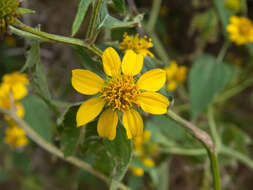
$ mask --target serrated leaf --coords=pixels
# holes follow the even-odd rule
[[[51,142],[52,136],[52,128],[50,114],[50,110],[49,109],[42,99],[35,95],[27,95],[22,101],[23,107],[24,105],[25,113],[24,120],[44,139],[49,142]]]
[[[210,55],[205,54],[200,56],[195,60],[190,72],[188,80],[190,93],[190,97],[192,105],[192,111],[195,115],[196,114],[203,111],[207,106],[210,102],[211,103],[215,95],[217,95],[224,87],[228,81],[229,74],[228,73],[226,68],[228,68],[223,64],[225,63],[217,63],[215,58]]]
[[[18,8],[17,11],[17,13],[22,15],[23,14],[34,14],[35,12],[35,11],[30,9],[24,8]]]
[[[80,106],[74,106],[70,108],[65,114],[62,125],[62,132],[60,139],[61,149],[63,152],[65,157],[72,155],[75,153],[80,134],[80,128],[77,128],[76,125],[76,114],[79,107]]]
[[[97,25],[97,29],[105,28],[108,29],[122,28],[126,28],[133,27],[137,25],[141,22],[143,18],[143,14],[140,14],[135,17],[130,21],[122,21],[111,16],[109,14],[106,4],[106,2],[104,1],[101,7],[100,11]]]
[[[91,2],[95,0],[80,0],[78,7],[77,13],[75,17],[74,22],[72,26],[72,36],[74,36],[78,31],[82,23],[86,13],[89,6]]]
[[[120,12],[124,12],[125,10],[125,0],[113,0],[113,2],[115,6],[116,9]]]

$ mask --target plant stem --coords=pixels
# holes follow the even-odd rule
[[[243,82],[232,88],[228,90],[216,98],[215,102],[223,102],[232,97],[241,92],[253,84],[253,77],[251,78],[249,78]]]
[[[192,156],[206,155],[206,153],[207,153],[205,149],[198,148],[194,149],[185,148],[175,147],[167,147],[165,148],[160,148],[159,150],[162,152],[166,153],[179,155]]]
[[[91,20],[89,24],[87,35],[87,39],[90,41],[94,41],[96,40],[92,38],[95,36],[97,36],[96,31],[97,24],[97,20],[99,13],[103,0],[96,0],[94,4],[93,9]]]
[[[93,45],[92,46],[85,43],[81,40],[76,38],[66,37],[52,34],[44,32],[41,31],[28,26],[19,21],[17,21],[14,26],[24,31],[32,34],[39,37],[39,38],[43,38],[49,41],[57,42],[66,44],[79,46],[85,48],[89,50],[101,58],[102,54],[101,50],[100,50]]]
[[[103,181],[108,184],[110,179],[103,174],[97,171],[89,164],[78,158],[73,156],[66,157],[65,158],[63,153],[55,146],[51,144],[45,140],[38,134],[22,119],[16,115],[16,111],[14,110],[7,110],[0,108],[0,113],[6,114],[7,115],[16,122],[16,124],[26,131],[26,133],[30,139],[31,139],[37,144],[53,155],[54,155],[84,170],[87,171]],[[129,188],[123,184],[121,182],[118,187],[123,190],[129,190]]]
[[[245,155],[240,152],[238,152],[238,151],[224,145],[222,147],[221,145],[220,153],[226,155],[230,157],[233,157],[237,159],[246,165],[251,169],[253,170],[253,160],[249,158]]]
[[[158,15],[159,15],[160,8],[162,0],[153,0],[153,2],[151,12],[147,26],[147,30],[150,32],[152,32],[154,29]]]
[[[168,64],[170,61],[170,60],[164,47],[163,46],[162,42],[160,40],[157,35],[153,30],[151,33],[150,31],[150,35],[154,44],[154,48],[157,54],[161,59],[162,60],[164,65]],[[145,29],[147,28],[146,26]]]
[[[231,42],[228,40],[223,44],[223,45],[217,57],[216,61],[219,63],[221,63],[223,60],[225,56]]]
[[[180,117],[180,116],[173,112],[174,111],[169,110],[167,114],[169,117],[178,123],[182,126],[187,129],[188,133],[189,131],[191,135],[198,140],[203,144],[208,153],[209,161],[210,159],[212,173],[213,177],[214,187],[215,190],[221,190],[220,185],[220,180],[219,167],[217,155],[215,149],[215,147],[211,138],[206,132],[198,128],[193,124]]]
[[[214,117],[213,106],[211,105],[209,105],[207,113],[209,126],[210,127],[211,135],[213,139],[216,149],[216,150],[218,153],[221,145],[221,142],[218,134],[216,125]]]

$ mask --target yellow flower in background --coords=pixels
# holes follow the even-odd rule
[[[248,43],[253,42],[253,25],[251,21],[248,18],[236,16],[231,16],[230,19],[230,23],[226,28],[229,34],[229,39],[234,42],[238,45],[243,45]]]
[[[5,130],[5,137],[4,139],[5,143],[6,143],[15,148],[22,147],[28,144],[28,139],[27,139],[25,131],[16,125],[14,125],[16,124],[12,125]]]
[[[143,135],[135,138],[134,137],[133,146],[134,144],[133,149],[134,153],[143,164],[145,166],[150,168],[155,166],[155,163],[153,159],[152,160],[152,156],[156,156],[158,151],[156,144],[150,142],[151,132],[148,130],[144,130]],[[144,174],[144,172],[142,168],[139,168],[129,167],[130,171],[136,176],[143,176]]]
[[[134,175],[138,177],[140,177],[144,175],[144,170],[141,168],[137,168],[129,167],[129,169],[133,174]]]
[[[175,61],[171,61],[169,66],[165,68],[167,79],[167,88],[169,91],[173,91],[177,88],[179,84],[184,82],[186,80],[187,76],[187,68],[184,66],[178,66],[177,62]]]
[[[106,81],[96,74],[88,70],[76,69],[72,71],[72,86],[79,92],[86,95],[93,95],[98,94],[98,97],[94,97],[84,102],[80,107],[77,113],[76,119],[78,127],[87,124],[96,118],[102,111],[104,107],[106,108],[99,118],[97,126],[97,130],[100,137],[105,137],[112,141],[116,135],[116,127],[118,123],[118,113],[123,113],[122,122],[126,130],[127,136],[130,140],[133,137],[142,135],[143,129],[143,119],[134,107],[140,107],[146,112],[153,114],[165,114],[170,103],[168,99],[162,95],[156,92],[161,89],[165,82],[166,78],[166,74],[164,70],[160,69],[154,69],[145,73],[136,81],[135,76],[140,73],[143,65],[143,56],[136,54],[131,50],[127,51],[123,58],[122,63],[118,54],[113,48],[109,47],[103,52],[102,59],[104,71],[107,76]]]
[[[131,50],[140,55],[145,56],[150,55],[152,57],[154,56],[148,49],[152,47],[153,47],[152,39],[147,37],[145,34],[144,38],[142,38],[139,37],[139,34],[134,35],[136,36],[131,36],[126,33],[124,33],[123,40],[120,44],[119,48],[123,50]]]
[[[7,87],[5,88],[10,88],[7,90],[11,91],[15,100],[19,100],[26,96],[27,94],[27,86],[29,82],[28,83],[28,78],[26,74],[22,74],[17,72],[13,72],[13,73],[3,75],[2,83]]]
[[[168,13],[168,7],[166,5],[162,5],[160,9],[159,14],[162,16],[166,16]]]
[[[233,11],[239,11],[241,8],[241,0],[226,0],[224,5],[225,5],[226,8]]]

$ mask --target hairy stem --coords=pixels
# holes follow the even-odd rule
[[[173,111],[169,110],[167,114],[169,117],[178,123],[185,128],[186,128],[189,133],[195,138],[203,144],[208,153],[208,156],[211,164],[211,168],[213,177],[214,187],[215,190],[220,190],[220,178],[219,169],[218,158],[216,153],[214,144],[210,136],[204,131],[200,129],[190,122],[185,120],[175,113]]]
[[[76,38],[66,37],[52,34],[40,31],[40,30],[32,28],[32,27],[26,25],[19,21],[17,21],[14,26],[25,32],[33,34],[33,36],[38,36],[39,38],[43,38],[49,41],[55,42],[62,43],[66,44],[79,46],[85,48],[89,50],[98,56],[101,57],[102,53],[101,50],[100,50],[93,45],[90,45],[85,43],[81,40]]]

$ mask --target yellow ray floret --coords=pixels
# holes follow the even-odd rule
[[[253,42],[253,25],[251,21],[248,18],[236,16],[231,16],[230,19],[230,23],[226,28],[229,34],[229,39],[234,42],[238,45],[243,45],[248,43]]]
[[[147,37],[146,35],[142,38],[139,37],[139,34],[134,35],[136,36],[131,36],[126,33],[124,33],[123,40],[120,44],[120,46],[119,48],[123,50],[131,50],[140,55],[145,56],[150,55],[152,57],[154,56],[148,49],[152,47],[153,47],[152,39]]]
[[[86,95],[93,95],[98,94],[98,96],[85,101],[80,107],[76,115],[77,126],[85,125],[97,117],[102,111],[104,107],[106,108],[99,118],[97,128],[99,136],[108,138],[108,139],[113,140],[116,135],[116,128],[118,121],[118,113],[120,112],[124,114],[122,119],[128,138],[132,138],[141,135],[143,130],[143,121],[139,113],[135,109],[135,107],[141,107],[144,111],[155,114],[165,114],[170,103],[168,99],[162,95],[154,91],[160,90],[164,84],[166,79],[166,72],[161,69],[155,69],[147,72],[136,81],[135,76],[139,74],[142,68],[143,62],[143,57],[130,50],[126,52],[123,58],[122,63],[118,54],[113,48],[109,47],[103,53],[102,58],[104,71],[107,76],[106,80],[103,79],[96,74],[87,70],[77,69],[72,71],[72,86],[79,92]]]

